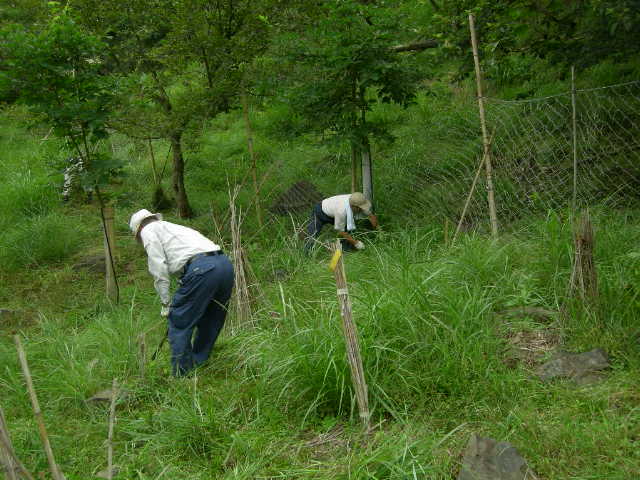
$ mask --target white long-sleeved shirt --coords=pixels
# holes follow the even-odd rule
[[[170,301],[169,289],[170,285],[170,274],[181,272],[187,261],[196,254],[220,250],[219,246],[195,230],[179,225],[164,221],[156,221],[146,225],[140,232],[140,236],[148,257],[148,269],[154,280],[154,286],[163,304],[168,305]]]
[[[334,218],[334,229],[338,231],[347,231],[347,208],[351,208],[348,201],[350,194],[343,194],[326,198],[321,202],[322,211],[330,217]],[[365,212],[361,213],[359,212],[354,214],[353,218],[364,218],[371,213],[369,212]]]

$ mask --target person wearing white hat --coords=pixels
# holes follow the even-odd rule
[[[305,250],[309,251],[325,224],[332,224],[340,237],[355,249],[361,250],[365,247],[363,242],[354,239],[349,232],[356,230],[355,218],[362,214],[366,215],[374,228],[378,229],[378,221],[376,216],[372,212],[372,206],[370,201],[360,192],[353,192],[355,193],[332,196],[315,205],[312,211],[311,220],[307,229],[308,236],[305,245]]]
[[[171,348],[172,373],[177,376],[184,375],[207,360],[224,323],[234,282],[234,273],[232,264],[219,246],[195,230],[163,220],[162,215],[142,208],[131,216],[129,226],[135,238],[143,245],[148,257],[148,269],[154,280],[154,285],[162,303],[161,316],[168,318],[168,338]],[[179,287],[171,300],[169,291],[171,275],[179,275]]]

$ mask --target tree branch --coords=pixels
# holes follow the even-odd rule
[[[394,46],[390,48],[391,51],[396,53],[414,51],[422,51],[431,48],[436,48],[441,44],[436,40],[426,40],[424,41],[416,42],[408,44]]]

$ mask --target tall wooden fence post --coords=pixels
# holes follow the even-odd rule
[[[490,142],[486,124],[483,93],[482,86],[482,80],[479,59],[477,40],[473,13],[469,15],[469,21],[475,69],[477,88],[477,94],[483,141],[488,196],[488,200],[492,235],[495,237],[498,233],[497,216],[495,202],[492,172],[492,165],[489,151],[490,147]]]
[[[27,361],[26,354],[22,346],[20,339],[18,335],[14,335],[14,339],[18,353],[19,359],[25,379],[39,432],[47,458],[52,476],[54,480],[66,480],[56,463],[50,443],[46,428],[44,422],[42,413],[33,384],[32,379]]]
[[[333,249],[334,253],[330,266],[334,274],[337,290],[337,294],[341,309],[342,325],[345,339],[348,361],[350,366],[352,381],[355,390],[360,419],[368,432],[370,424],[370,415],[368,403],[368,391],[360,352],[357,332],[357,328],[352,316],[352,307],[348,291],[348,287],[344,265],[340,240],[337,240]]]
[[[572,110],[572,139],[573,161],[573,186],[572,209],[573,213],[575,214],[577,206],[577,131],[577,117],[576,100],[575,77],[575,69],[573,65],[571,68],[571,88]]]
[[[104,206],[102,210],[104,239],[106,280],[106,290],[107,296],[113,303],[118,303],[119,297],[118,287],[115,272],[115,244],[114,221],[114,211],[112,206]]]

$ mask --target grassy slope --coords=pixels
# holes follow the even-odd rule
[[[19,455],[32,471],[46,471],[46,459],[40,446],[10,333],[21,332],[55,453],[68,478],[84,479],[106,466],[107,407],[87,405],[84,400],[117,377],[129,394],[118,407],[115,453],[125,479],[284,478],[451,478],[458,468],[462,450],[472,431],[514,443],[544,479],[628,479],[637,475],[640,410],[640,348],[637,335],[639,258],[633,248],[640,238],[637,212],[595,212],[601,297],[599,315],[572,312],[562,319],[504,318],[494,314],[509,307],[527,305],[557,310],[564,298],[571,263],[570,232],[557,216],[532,221],[529,229],[493,242],[483,237],[466,237],[455,248],[442,245],[442,226],[423,225],[413,232],[391,227],[374,238],[365,252],[345,257],[377,429],[364,438],[359,431],[341,334],[334,286],[324,253],[305,260],[285,219],[252,237],[248,249],[264,295],[257,308],[257,327],[221,340],[208,366],[191,379],[169,379],[167,350],[140,375],[137,355],[139,334],[145,332],[147,350],[152,351],[163,333],[151,280],[146,272],[144,254],[127,235],[126,222],[132,210],[147,205],[149,168],[134,162],[123,183],[115,190],[122,304],[114,308],[103,301],[101,275],[76,272],[70,267],[79,255],[100,251],[101,240],[97,216],[91,207],[60,206],[43,161],[57,157],[58,144],[24,133],[5,115],[2,127],[3,164],[0,307],[22,310],[0,324],[0,399]],[[202,141],[194,145],[188,180],[199,217],[187,222],[213,237],[209,208],[224,210],[227,175],[239,177],[237,165],[245,158],[241,120],[231,115],[208,126]],[[510,361],[513,338],[547,338],[535,345],[544,359],[556,338],[564,338],[566,349],[577,351],[601,346],[610,353],[613,366],[604,382],[588,388],[562,382],[543,384],[532,377],[531,363]],[[295,168],[279,169],[272,185],[309,177],[326,193],[348,189],[345,155],[301,141],[262,140],[257,145],[263,167],[277,159]],[[136,158],[140,150],[119,140],[115,150],[124,158]],[[284,279],[273,274],[277,269],[287,273]],[[245,232],[255,229],[249,220]]]

